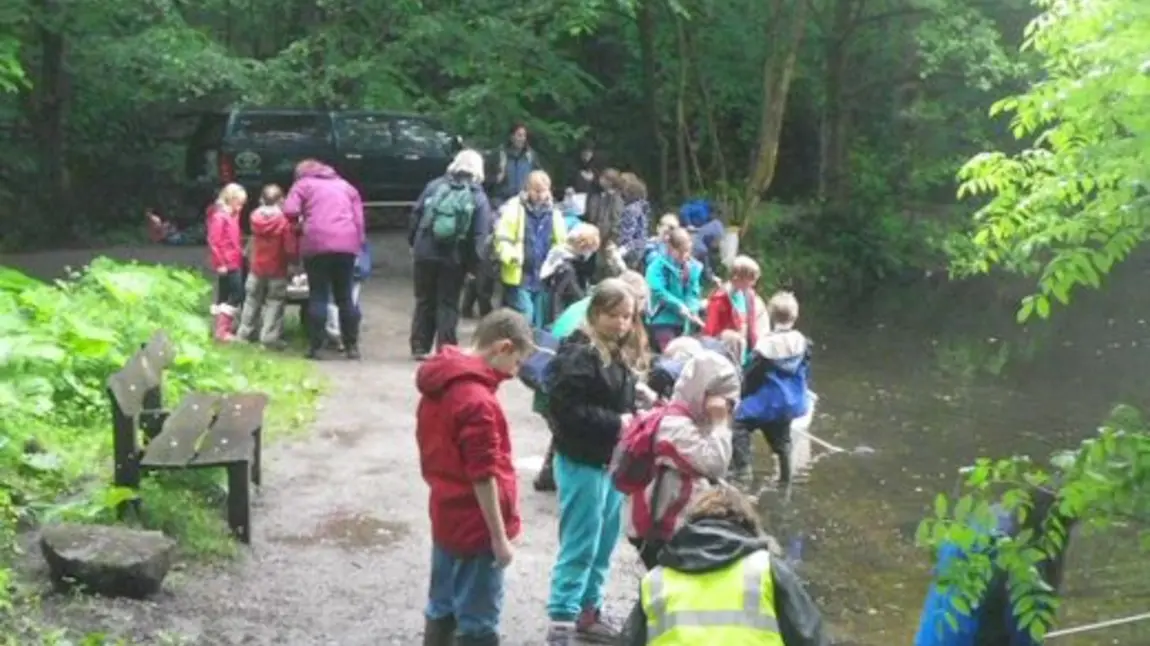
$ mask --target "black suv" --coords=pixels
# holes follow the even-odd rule
[[[254,200],[264,184],[277,183],[286,190],[292,183],[295,164],[304,158],[314,158],[329,164],[360,190],[368,207],[405,207],[413,204],[428,181],[444,173],[454,154],[463,147],[463,141],[431,117],[391,111],[327,111],[296,109],[243,108],[202,114],[187,148],[186,172],[191,185],[186,200],[193,206],[204,208],[223,184],[236,181],[245,187]]]

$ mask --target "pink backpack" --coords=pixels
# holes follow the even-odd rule
[[[656,433],[664,417],[669,414],[689,415],[689,409],[681,402],[672,402],[655,407],[636,415],[624,430],[613,454],[609,470],[614,486],[621,492],[628,495],[640,494],[654,478],[656,474],[655,460],[656,456]]]

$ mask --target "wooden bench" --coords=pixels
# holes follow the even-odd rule
[[[220,394],[190,393],[172,411],[164,408],[161,394],[163,370],[171,365],[175,354],[169,338],[163,332],[159,332],[130,358],[123,368],[109,378],[107,387],[112,409],[116,485],[138,489],[143,471],[210,468],[225,468],[228,474],[227,516],[230,529],[243,543],[251,543],[250,507],[250,483],[261,485],[262,419],[269,398],[263,393]]]

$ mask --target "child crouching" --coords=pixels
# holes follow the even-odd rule
[[[477,326],[472,347],[465,351],[450,345],[421,365],[415,379],[421,397],[417,409],[417,436],[422,474],[430,489],[429,509],[433,543],[428,605],[425,610],[424,646],[498,646],[505,567],[512,561],[512,543],[521,530],[518,493],[507,420],[495,393],[499,385],[516,374],[520,364],[532,346],[532,331],[522,315],[503,308],[484,317]]]
[[[289,265],[294,262],[298,253],[298,245],[293,226],[280,209],[284,196],[282,189],[275,184],[264,187],[260,199],[260,206],[251,214],[252,246],[251,264],[245,287],[246,296],[242,310],[240,326],[237,335],[239,339],[245,341],[251,338],[258,320],[259,324],[259,341],[267,347],[278,348],[282,343],[283,320],[289,274]]]
[[[643,492],[628,498],[625,508],[626,533],[648,569],[655,567],[657,554],[683,522],[683,513],[689,504],[726,474],[732,450],[732,437],[729,425],[730,412],[739,400],[740,380],[737,365],[719,353],[703,350],[688,361],[675,385],[670,403],[654,434],[656,475]]]
[[[811,404],[808,392],[810,353],[810,341],[793,327],[798,320],[799,304],[791,292],[777,292],[768,300],[767,309],[775,329],[757,341],[744,376],[741,402],[735,413],[735,455],[731,465],[737,478],[750,479],[750,432],[757,429],[762,431],[778,461],[780,486],[787,491],[791,482],[791,422],[806,414]]]

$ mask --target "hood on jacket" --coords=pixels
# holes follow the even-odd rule
[[[741,383],[738,372],[729,359],[711,350],[703,350],[691,358],[684,366],[675,384],[672,399],[685,403],[693,418],[699,421],[705,417],[705,402],[708,397],[719,396],[730,401],[738,401]]]
[[[757,536],[728,521],[716,519],[701,519],[687,524],[678,530],[660,553],[658,559],[659,564],[681,572],[702,573],[720,569],[756,551],[771,549],[771,540],[765,536]]]
[[[578,255],[565,245],[551,247],[541,267],[539,276],[541,280],[545,280],[555,273],[561,267],[568,262],[573,262],[578,259]]]
[[[756,344],[754,352],[771,361],[781,370],[788,373],[795,373],[801,365],[806,355],[808,348],[808,339],[801,333],[794,330],[787,330],[769,333],[760,338]]]
[[[257,236],[274,235],[279,235],[289,224],[283,214],[279,207],[271,206],[261,206],[252,212],[250,222],[252,233]]]
[[[694,357],[702,353],[705,349],[700,340],[689,336],[679,336],[669,342],[661,354],[671,360],[685,362]]]
[[[339,176],[331,166],[315,160],[305,160],[296,165],[295,172],[295,178],[299,179],[307,177],[326,179],[337,177]]]
[[[473,182],[477,184],[481,184],[485,181],[484,166],[484,161],[482,156],[478,151],[471,149],[465,149],[458,152],[449,165],[446,172],[448,176],[453,176],[455,177],[464,176],[468,178]]]
[[[441,397],[455,382],[467,380],[478,382],[494,391],[501,382],[510,377],[494,369],[481,357],[461,350],[454,346],[447,346],[431,357],[420,366],[416,374],[416,385],[421,395],[433,398]]]

